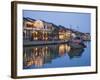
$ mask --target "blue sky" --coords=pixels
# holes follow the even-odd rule
[[[91,14],[89,13],[80,13],[66,12],[59,12],[45,11],[41,11],[27,10],[23,10],[23,17],[28,17],[38,20],[42,20],[53,23],[57,25],[61,25],[65,27],[70,28],[71,27],[73,29],[83,32],[90,32],[91,22],[90,23],[91,18]]]

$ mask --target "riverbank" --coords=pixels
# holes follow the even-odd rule
[[[57,44],[61,44],[69,42],[67,41],[69,40],[56,41],[32,41],[24,40],[23,42],[23,46],[31,46],[35,45],[33,46],[38,45],[44,45]]]

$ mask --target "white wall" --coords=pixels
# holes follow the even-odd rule
[[[11,47],[11,41],[10,40],[11,40],[11,12],[10,12],[11,8],[10,7],[11,6],[11,3],[10,2],[11,2],[11,0],[0,0],[0,80],[14,80],[10,78],[10,68],[12,67],[10,65],[12,64],[10,62],[11,62],[11,48],[10,47]],[[75,76],[45,77],[45,78],[35,78],[33,79],[34,78],[26,79],[26,80],[89,80],[90,79],[90,80],[100,80],[100,77],[99,76],[100,76],[100,73],[99,74],[92,74],[90,75],[88,74],[88,75],[75,75]],[[45,1],[45,2],[51,2],[51,3],[54,2],[54,3],[64,3],[65,4],[66,3],[66,4],[80,4],[80,5],[98,5],[99,6],[99,10],[100,10],[100,6],[99,5],[100,5],[100,0],[38,0],[38,1],[37,0],[31,0],[31,1],[36,1],[39,2],[39,1],[42,2],[42,1],[44,2]],[[100,22],[100,16],[98,16],[99,22]],[[98,44],[100,44],[100,41],[99,40],[100,40],[100,37],[98,41],[99,41],[99,43]],[[98,54],[99,58],[100,58],[100,54]],[[100,59],[99,59],[99,62],[98,63],[100,63]],[[25,0],[25,1],[29,1],[29,0]],[[98,31],[99,33],[98,34],[100,34],[100,32]],[[99,11],[99,14],[100,14],[100,11]],[[100,64],[99,64],[99,67],[100,67]],[[100,72],[100,69],[99,69],[99,72]],[[25,80],[25,79],[22,79],[22,80]],[[100,25],[99,23],[98,26]],[[100,29],[97,29],[100,30]],[[100,28],[98,27],[98,28]],[[16,0],[17,1],[17,0]],[[99,52],[98,52],[99,53]]]

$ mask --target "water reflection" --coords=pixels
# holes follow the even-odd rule
[[[72,48],[68,53],[68,54],[70,58],[71,59],[75,57],[80,57],[84,51],[84,48],[80,48],[78,49]]]
[[[39,46],[25,47],[24,46],[24,50],[22,51],[24,51],[23,58],[23,68],[26,69],[30,69],[31,65],[33,67],[34,65],[34,68],[41,68],[45,65],[43,64],[48,64],[49,62],[49,64],[53,62],[51,61],[59,58],[60,58],[60,57],[68,55],[70,60],[71,58],[72,60],[72,58],[81,56],[84,51],[83,47],[81,50],[81,48],[79,49],[73,49],[69,46],[66,44],[60,44],[58,45],[51,45]],[[56,66],[54,65],[53,65],[54,67]],[[67,56],[66,58],[68,58]]]

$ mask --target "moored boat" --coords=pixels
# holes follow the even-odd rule
[[[80,37],[77,37],[73,39],[68,42],[69,46],[72,48],[85,48],[86,46],[83,41]]]

